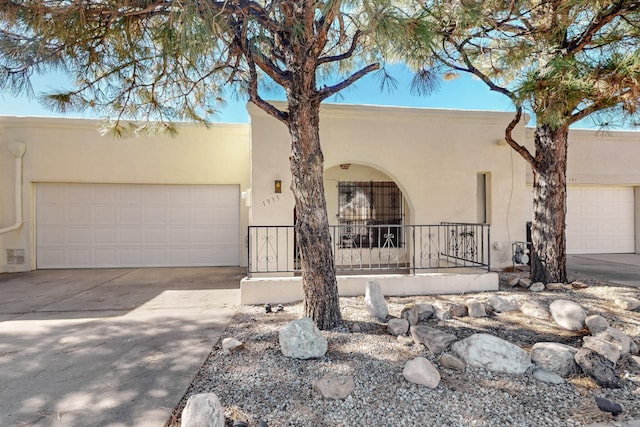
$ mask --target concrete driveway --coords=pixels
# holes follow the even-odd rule
[[[624,285],[640,287],[640,254],[591,254],[587,255],[571,255],[567,256],[567,273],[569,277],[576,276],[583,276],[601,280],[605,280]]]
[[[154,268],[150,269],[54,270],[0,275],[0,426],[163,426],[188,387],[193,376],[223,332],[239,305],[239,281],[246,274],[243,268]]]

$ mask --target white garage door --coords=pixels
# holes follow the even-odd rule
[[[239,265],[239,187],[234,185],[159,185],[43,183],[37,185],[36,207],[37,221],[36,232],[37,268],[149,267],[156,266],[222,266]]]
[[[630,187],[569,187],[567,197],[567,254],[612,253],[635,253],[634,206],[634,189]]]

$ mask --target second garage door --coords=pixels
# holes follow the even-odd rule
[[[567,224],[566,233],[568,254],[621,253],[635,253],[634,198],[634,187],[568,187],[567,200]]]
[[[164,185],[45,183],[37,185],[36,209],[37,223],[36,232],[37,268],[153,267],[166,266],[235,266],[240,264],[239,225],[239,187],[235,185]]]

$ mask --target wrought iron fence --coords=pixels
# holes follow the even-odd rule
[[[336,225],[330,227],[336,270],[338,274],[352,274],[409,272],[414,274],[423,270],[467,267],[490,268],[489,244],[490,240],[490,228],[489,224],[455,223],[444,222],[436,225],[357,225],[358,229],[354,231],[352,225]],[[248,238],[248,275],[259,273],[299,273],[301,269],[299,248],[297,247],[294,226],[250,226]]]

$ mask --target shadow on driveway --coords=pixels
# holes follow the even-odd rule
[[[193,376],[222,334],[237,309],[239,302],[239,282],[246,270],[238,268],[196,268],[190,269],[59,270],[0,275],[0,410],[0,426],[163,426],[186,390]]]

